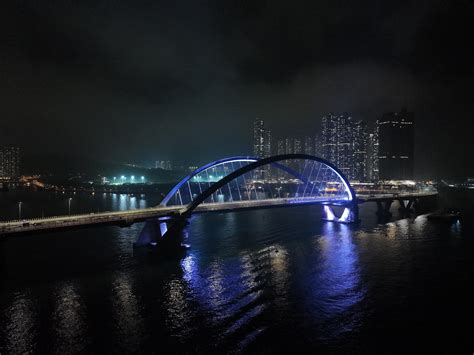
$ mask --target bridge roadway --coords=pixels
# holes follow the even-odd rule
[[[142,222],[154,218],[179,216],[185,210],[186,206],[158,206],[156,207],[133,210],[109,212],[105,212],[51,217],[0,222],[0,238],[10,236],[65,230],[91,226],[108,225],[129,226],[135,223]],[[197,213],[216,212],[235,211],[249,209],[261,209],[266,208],[318,204],[345,205],[349,201],[337,201],[329,200],[328,197],[310,198],[281,198],[219,203],[207,203],[199,205],[193,212],[193,214]],[[359,195],[357,203],[362,203],[372,201],[379,201],[411,199],[434,195],[437,193],[412,193],[410,194],[391,194],[369,195]]]
[[[436,196],[438,193],[434,191],[427,192],[407,193],[389,193],[375,194],[367,195],[357,194],[357,198],[359,203],[370,202],[384,201],[403,200],[409,200],[419,198],[424,198],[432,196]]]

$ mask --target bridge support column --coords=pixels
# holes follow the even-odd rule
[[[359,212],[358,203],[353,204],[345,207],[340,217],[337,216],[333,208],[333,206],[329,205],[323,205],[324,213],[323,220],[342,223],[353,223],[359,221]]]
[[[398,199],[399,205],[400,205],[399,210],[400,212],[405,213],[409,213],[413,205],[414,201],[414,199],[402,200],[404,199]]]
[[[159,244],[178,244],[182,241],[176,236],[181,233],[185,226],[188,224],[187,219],[176,217],[168,217],[164,218],[161,218],[149,220],[145,222],[145,225],[139,236],[137,241],[134,244],[135,247],[148,246],[156,246]]]
[[[381,201],[380,200],[376,201],[378,209],[377,210],[377,215],[383,217],[389,217],[392,215],[390,211],[391,204],[393,203],[393,200],[385,200]]]

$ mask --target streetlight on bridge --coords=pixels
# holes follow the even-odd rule
[[[71,204],[72,198],[70,198],[72,197],[68,198],[68,213],[70,216],[71,212]]]

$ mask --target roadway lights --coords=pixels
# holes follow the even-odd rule
[[[132,180],[136,179],[135,178],[132,174],[131,179]]]
[[[142,182],[145,178],[144,176],[141,176],[141,177]]]

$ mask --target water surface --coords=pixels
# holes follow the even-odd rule
[[[428,222],[425,215],[397,220],[396,207],[391,223],[377,223],[374,205],[361,206],[362,224],[344,225],[321,221],[321,212],[319,206],[311,206],[194,216],[185,234],[187,249],[169,256],[151,254],[143,250],[134,250],[133,245],[143,225],[137,224],[129,228],[105,227],[17,238],[3,241],[1,247],[2,263],[0,301],[0,353],[122,353],[136,352],[155,353],[172,352],[200,353],[219,352],[293,352],[380,353],[419,352],[472,353],[471,329],[473,264],[472,219],[451,225]],[[141,208],[156,204],[160,197],[152,195],[75,195],[72,206],[76,212]],[[41,205],[48,206],[50,214],[67,213],[66,196],[46,195],[22,196],[25,215],[41,214]],[[4,216],[15,218],[17,192],[2,198],[0,205]]]

